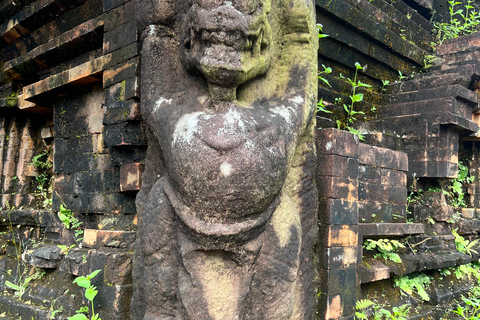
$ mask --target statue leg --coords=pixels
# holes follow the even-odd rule
[[[161,178],[153,187],[149,194],[145,209],[139,221],[136,244],[136,252],[133,272],[134,276],[135,292],[132,306],[138,310],[132,319],[139,320],[178,320],[183,319],[178,309],[177,288],[177,278],[179,266],[179,255],[177,237],[178,224],[171,206],[163,191],[163,186],[165,179]]]

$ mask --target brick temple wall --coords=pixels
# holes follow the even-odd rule
[[[139,111],[140,93],[140,41],[133,0],[0,0],[0,203],[0,270],[0,315],[4,312],[6,319],[48,319],[50,309],[64,308],[56,319],[64,319],[82,305],[81,290],[71,283],[75,277],[99,269],[103,270],[94,281],[99,290],[96,308],[103,319],[129,319],[129,303],[132,290],[131,267],[136,224],[135,197],[141,186],[146,144],[145,133]],[[475,63],[465,64],[476,40],[460,40],[440,50],[448,65],[463,64],[454,72],[440,71],[431,79],[416,79],[383,91],[381,80],[398,81],[399,71],[407,75],[420,70],[425,54],[431,51],[431,13],[436,10],[435,20],[448,13],[444,1],[432,1],[429,9],[422,1],[344,0],[328,1],[316,0],[317,18],[328,38],[320,39],[318,62],[334,70],[327,76],[332,88],[320,81],[319,94],[336,117],[341,115],[352,88],[338,76],[353,77],[355,61],[366,67],[358,76],[361,81],[372,85],[372,89],[362,91],[366,100],[358,105],[368,121],[357,126],[366,138],[361,143],[355,135],[334,129],[334,118],[318,113],[318,126],[327,129],[317,130],[318,167],[315,175],[319,188],[319,237],[316,249],[318,257],[318,319],[352,319],[356,300],[365,297],[375,298],[374,292],[394,290],[396,301],[403,301],[398,289],[393,289],[393,277],[467,263],[473,258],[456,251],[451,229],[456,228],[469,239],[477,239],[480,226],[470,210],[465,209],[460,220],[453,226],[448,223],[453,214],[438,194],[437,210],[410,206],[406,195],[412,191],[412,174],[417,173],[419,187],[454,178],[459,157],[467,157],[472,173],[478,171],[476,141],[461,147],[464,139],[475,141],[476,123],[470,116],[478,104],[470,84],[473,75],[480,74]],[[409,239],[422,253],[400,252],[404,264],[395,264],[375,258],[361,248],[365,239]],[[32,281],[19,301],[4,282],[13,280],[12,274],[33,275],[36,267],[47,271],[43,279]],[[40,173],[31,166],[33,158],[45,152],[54,166],[46,172],[53,179],[43,195],[39,194],[37,179]],[[67,229],[57,216],[62,205],[83,223],[77,230],[83,230],[82,240],[75,236],[75,228]],[[478,205],[478,178],[467,191],[472,209]],[[439,294],[424,312],[434,320],[435,303],[444,303]],[[432,82],[437,89],[416,96],[409,91],[427,90]],[[57,248],[58,244],[76,246],[67,253]],[[431,111],[432,100],[441,101],[441,107]],[[384,94],[397,93],[396,100]],[[429,216],[436,221],[435,226],[429,222]]]

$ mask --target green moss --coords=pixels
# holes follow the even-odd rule
[[[9,97],[7,97],[6,103],[7,107],[14,107],[18,105],[18,97],[19,93],[18,92],[14,92],[16,93],[12,93]]]

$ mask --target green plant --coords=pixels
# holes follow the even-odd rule
[[[440,58],[435,55],[426,55],[425,54],[424,59],[423,69],[426,70],[434,66],[434,62],[442,59],[440,59]]]
[[[67,209],[64,204],[60,204],[60,211],[58,212],[58,216],[64,225],[67,229],[74,229],[75,240],[78,244],[79,243],[83,240],[83,229],[80,228],[83,223],[76,218],[73,214],[71,210]]]
[[[457,250],[461,252],[469,255],[472,256],[472,252],[478,254],[478,252],[474,249],[473,248],[477,245],[480,240],[480,239],[478,239],[471,241],[465,239],[461,236],[458,234],[457,229],[453,229],[452,232],[455,238],[455,243]]]
[[[14,290],[16,296],[21,297],[25,291],[28,287],[29,283],[33,280],[41,279],[46,273],[44,269],[37,267],[35,267],[35,272],[31,275],[27,277],[22,280],[22,278],[19,279],[21,280],[16,282],[18,283],[13,283],[7,280],[5,283],[6,286]]]
[[[464,9],[456,9],[456,6],[464,4],[462,2],[458,2],[454,0],[449,0],[449,7],[450,21],[446,22],[433,22],[434,27],[437,29],[437,34],[436,38],[437,44],[442,44],[445,40],[459,37],[459,36],[471,34],[477,32],[477,27],[480,23],[480,13],[476,11],[473,5],[474,1],[472,0],[468,0],[466,5],[464,5]]]
[[[400,287],[401,291],[410,295],[413,296],[414,291],[419,295],[421,299],[425,301],[429,301],[430,299],[424,287],[431,283],[431,278],[427,275],[421,272],[418,273],[415,273],[404,276],[403,277],[395,278],[394,283],[395,281],[395,286]]]
[[[367,250],[378,250],[379,253],[374,256],[375,258],[382,257],[385,261],[389,260],[397,263],[401,263],[402,261],[399,255],[395,251],[399,248],[406,248],[403,244],[396,240],[390,239],[378,239],[380,240],[366,239],[363,246]]]
[[[480,299],[477,297],[473,297],[467,298],[463,296],[461,297],[462,301],[465,303],[465,307],[460,305],[456,307],[458,308],[452,312],[459,315],[464,319],[467,320],[479,320],[480,318]]]
[[[406,317],[410,309],[408,303],[398,307],[393,307],[391,311],[383,307],[376,304],[370,300],[366,299],[363,299],[356,302],[355,308],[356,310],[355,315],[355,319],[360,320],[368,320],[369,318],[367,314],[371,313],[373,320],[382,320],[386,319],[393,320],[407,320]]]
[[[68,254],[68,253],[71,249],[75,247],[75,245],[65,246],[67,245],[57,245],[57,247],[61,249],[61,254]]]
[[[26,281],[25,277],[27,270],[23,264],[23,262],[20,257],[21,257],[23,249],[22,241],[17,241],[16,238],[11,218],[12,211],[14,211],[16,207],[12,207],[7,201],[6,206],[6,211],[8,219],[9,224],[8,229],[11,234],[11,240],[14,246],[15,252],[14,260],[16,261],[16,274],[14,275],[11,274],[11,270],[2,270],[3,274],[13,281],[6,280],[5,285],[9,288],[15,290],[15,295],[19,296],[23,295],[28,284],[32,279]]]
[[[37,196],[41,201],[38,205],[41,209],[47,208],[51,208],[52,200],[50,196],[52,192],[52,186],[51,184],[52,174],[51,170],[53,166],[52,162],[49,159],[49,152],[45,150],[45,152],[33,157],[31,164],[37,171],[36,182]]]
[[[329,35],[328,34],[324,34],[323,31],[323,25],[319,24],[316,24],[316,25],[318,32],[318,37],[319,39],[327,37],[329,37]]]
[[[57,313],[62,313],[64,309],[61,305],[59,309],[55,308],[55,304],[60,297],[57,297],[51,301],[48,315],[50,320],[54,320]],[[67,289],[64,294],[67,294],[69,290]]]
[[[463,188],[464,184],[472,183],[474,180],[474,176],[469,176],[468,168],[463,161],[458,161],[458,178],[451,180],[451,184],[448,188],[449,191],[444,191],[445,195],[449,196],[450,204],[455,207],[466,207],[466,204],[464,200],[465,193],[464,195]]]
[[[472,263],[468,263],[470,264],[460,265],[456,267],[455,266],[454,273],[456,277],[456,278],[460,280],[465,278],[469,279],[476,278],[478,282],[480,279],[480,270]]]
[[[353,80],[349,78],[347,78],[340,74],[340,78],[347,80],[351,84],[352,88],[352,93],[353,94],[349,95],[350,100],[350,104],[343,104],[344,109],[346,113],[346,120],[344,121],[337,120],[337,127],[340,129],[346,130],[350,132],[359,136],[360,140],[363,140],[363,137],[360,132],[356,129],[350,126],[353,123],[357,121],[356,116],[362,114],[366,114],[362,111],[355,111],[355,103],[363,101],[364,96],[363,93],[357,93],[358,88],[362,87],[367,88],[371,88],[371,86],[367,84],[363,83],[359,80],[357,80],[358,71],[365,69],[357,62],[355,62],[355,72]]]
[[[76,311],[76,314],[73,316],[68,318],[68,320],[96,320],[101,320],[98,313],[95,313],[94,306],[94,299],[98,293],[97,288],[91,284],[91,279],[97,276],[101,269],[94,271],[86,276],[79,276],[72,282],[85,289],[84,297],[90,302],[91,306],[91,312],[88,306],[85,306]],[[91,314],[91,318],[89,319],[87,315]]]

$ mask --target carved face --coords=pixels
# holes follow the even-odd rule
[[[194,0],[187,14],[181,29],[181,40],[180,49],[182,61],[187,69],[191,71],[198,70],[204,75],[209,85],[213,84],[225,88],[236,88],[241,84],[266,72],[270,66],[271,58],[272,35],[271,28],[267,20],[267,15],[270,10],[270,0],[233,0],[229,1],[217,0]]]

